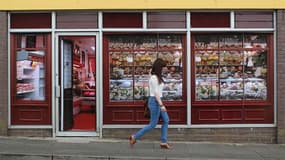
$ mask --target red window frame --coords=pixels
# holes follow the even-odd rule
[[[194,63],[195,65],[194,41],[195,43],[194,35],[198,34],[202,35],[224,34],[222,33],[193,33],[191,39],[191,63],[193,66],[191,69],[191,106],[191,123],[194,124],[241,124],[260,123],[258,124],[266,123],[270,124],[274,123],[274,65],[273,35],[272,33],[259,33],[267,36],[268,45],[267,64],[268,73],[267,78],[267,100],[241,100],[219,101],[195,101],[195,70]]]
[[[51,124],[51,101],[52,97],[51,90],[51,33],[36,33],[41,34],[45,36],[46,46],[45,48],[39,48],[45,51],[44,65],[45,71],[45,100],[20,100],[16,98],[17,94],[16,80],[17,72],[17,60],[16,62],[17,57],[16,53],[17,49],[17,41],[22,33],[16,33],[11,35],[11,40],[10,38],[11,46],[11,56],[10,60],[11,76],[11,85],[10,83],[11,91],[10,95],[11,99],[11,125],[44,125]]]
[[[105,33],[103,39],[103,62],[104,60],[103,71],[104,75],[103,76],[104,81],[103,86],[104,93],[103,94],[104,98],[103,107],[103,111],[104,115],[110,115],[108,116],[104,116],[103,123],[106,124],[144,124],[148,122],[148,119],[145,119],[143,115],[143,104],[144,104],[142,100],[125,101],[117,102],[111,102],[109,99],[109,77],[110,79],[109,70],[110,69],[109,65],[108,42],[109,44],[108,35],[131,35],[138,34],[144,35],[146,34],[138,33]],[[183,32],[183,45],[183,86],[183,91],[182,101],[165,101],[168,111],[169,116],[172,118],[170,123],[175,124],[187,124],[187,98],[186,87],[187,89],[186,82],[186,57],[187,59],[186,50],[186,36]],[[149,33],[152,34],[154,33]],[[180,33],[175,33],[178,34]]]

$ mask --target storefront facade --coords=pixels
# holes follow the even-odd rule
[[[167,67],[163,72],[166,83],[164,90],[164,101],[167,106],[170,117],[170,126],[169,135],[171,140],[238,142],[284,143],[284,137],[285,119],[281,116],[285,109],[282,105],[282,79],[283,71],[278,69],[283,66],[282,42],[283,22],[283,10],[267,9],[260,10],[220,9],[197,10],[173,8],[173,10],[134,10],[85,10],[80,8],[76,10],[28,11],[15,11],[1,12],[1,25],[6,27],[1,28],[1,36],[4,42],[1,48],[3,60],[1,71],[7,80],[1,87],[4,92],[1,101],[1,134],[6,135],[44,136],[96,136],[104,138],[124,138],[149,121],[143,117],[143,103],[148,91],[147,77],[151,64],[155,58],[159,57],[167,61]],[[160,129],[156,129],[152,134],[146,136],[151,139],[157,137]]]

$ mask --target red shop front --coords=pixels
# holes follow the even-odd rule
[[[149,121],[143,117],[143,101],[147,97],[149,71],[154,60],[159,57],[167,61],[167,66],[163,71],[165,86],[163,93],[164,101],[170,116],[170,123],[172,128],[180,127],[187,130],[197,126],[209,125],[215,129],[215,125],[223,125],[227,127],[238,124],[240,128],[245,124],[254,126],[255,124],[274,125],[274,11],[228,11],[218,12],[164,11],[108,12],[86,11],[82,12],[60,11],[55,11],[51,13],[11,13],[10,39],[11,73],[11,126],[26,125],[52,128],[56,127],[59,132],[72,131],[72,135],[76,135],[78,130],[74,129],[75,119],[81,113],[92,112],[90,120],[91,127],[87,129],[78,128],[82,132],[100,132],[107,130],[102,135],[108,137],[111,133],[123,125],[127,128],[135,128]],[[33,23],[36,19],[44,23]],[[56,64],[59,68],[53,68],[51,64]],[[54,118],[56,123],[51,124]],[[258,16],[259,22],[255,21]],[[108,133],[109,128],[112,132]]]

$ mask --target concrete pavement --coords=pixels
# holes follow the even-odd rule
[[[160,149],[158,140],[157,142],[144,140],[135,144],[134,148],[131,148],[127,140],[102,139],[94,138],[74,138],[70,137],[62,138],[38,138],[4,137],[0,137],[0,160],[93,160],[97,159],[104,160],[144,160],[142,159],[151,160],[211,160],[285,160],[285,145],[277,144],[235,144],[195,142],[171,142],[172,148],[173,149],[167,150]]]

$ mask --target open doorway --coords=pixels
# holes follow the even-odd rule
[[[61,93],[58,110],[59,118],[59,132],[69,132],[73,133],[80,132],[97,132],[97,120],[96,116],[97,112],[96,105],[96,36],[67,36],[59,36],[59,41],[60,45],[59,50],[59,64],[60,68],[59,75],[59,82]]]

